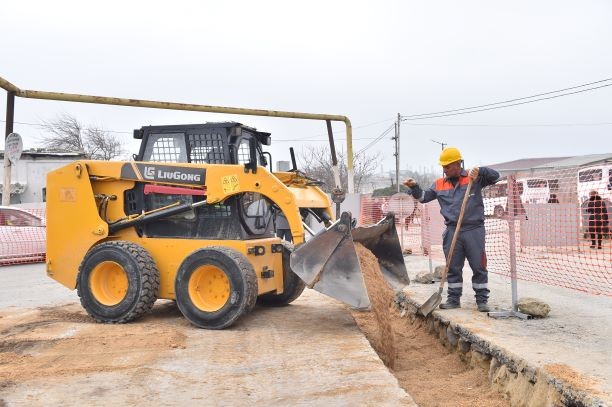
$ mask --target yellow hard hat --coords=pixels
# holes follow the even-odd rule
[[[462,160],[462,156],[460,152],[457,148],[453,147],[448,147],[444,149],[440,155],[439,159],[439,163],[441,166],[445,166],[454,162]]]

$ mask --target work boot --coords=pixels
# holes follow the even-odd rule
[[[490,312],[490,308],[487,303],[483,302],[478,302],[477,304],[477,308],[479,312]]]
[[[446,302],[441,304],[440,304],[439,308],[442,309],[454,309],[459,308],[461,307],[459,299],[447,298]]]

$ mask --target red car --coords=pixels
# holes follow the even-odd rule
[[[14,207],[0,206],[0,265],[4,265],[45,261],[46,253],[46,218],[42,215],[38,215],[25,209]]]

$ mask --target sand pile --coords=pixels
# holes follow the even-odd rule
[[[395,335],[391,325],[391,311],[393,307],[394,293],[390,286],[388,285],[381,272],[376,258],[370,251],[357,242],[355,245],[371,305],[371,312],[362,312],[363,318],[368,319],[377,327],[368,338],[373,348],[374,348],[385,365],[390,368],[394,368],[397,353],[395,345]]]
[[[397,378],[399,383],[414,399],[419,406],[467,406],[498,407],[511,405],[497,391],[491,388],[486,371],[479,368],[472,368],[462,361],[457,353],[452,352],[441,344],[437,337],[430,335],[420,319],[411,320],[401,317],[393,302],[395,294],[382,275],[376,259],[370,251],[356,243],[357,252],[372,306],[372,312],[352,311],[355,320],[385,364]]]

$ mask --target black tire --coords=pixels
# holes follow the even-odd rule
[[[139,245],[125,241],[112,241],[99,244],[90,249],[81,263],[77,280],[77,292],[83,307],[97,322],[106,323],[124,323],[135,319],[150,311],[157,298],[159,287],[159,272],[154,261],[148,252]],[[113,281],[118,282],[115,287]]]
[[[211,329],[223,329],[230,326],[239,318],[252,310],[256,302],[258,292],[257,277],[253,267],[246,257],[234,249],[216,246],[211,246],[197,251],[189,255],[180,266],[175,281],[175,292],[177,304],[182,314],[192,323],[200,328]]]
[[[257,302],[263,306],[271,306],[275,307],[288,305],[299,297],[305,289],[305,283],[294,273],[290,267],[290,256],[293,251],[294,246],[290,243],[282,240],[283,248],[283,282],[284,288],[282,294],[277,294],[269,293],[259,296]]]

